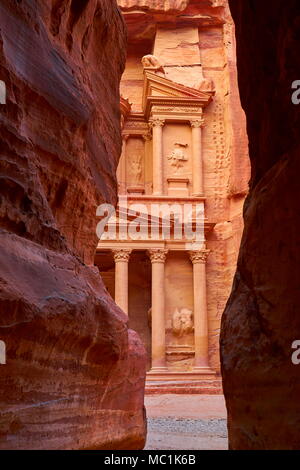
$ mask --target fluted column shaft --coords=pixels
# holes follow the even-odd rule
[[[131,251],[132,250],[126,249],[121,249],[119,250],[115,250],[113,251],[115,263],[115,301],[118,306],[128,315],[128,267]]]
[[[163,183],[164,182],[163,173],[163,127],[166,121],[159,119],[153,119],[150,123],[153,130],[153,195],[163,195]]]
[[[193,176],[193,196],[203,196],[204,192],[203,181],[203,169],[202,146],[202,128],[204,125],[204,119],[202,119],[191,121],[192,133],[192,146],[193,156],[192,160]]]
[[[166,261],[167,250],[161,249],[148,250],[152,265],[152,372],[166,371],[166,351],[165,328],[165,259]]]
[[[195,369],[209,366],[208,356],[209,352],[208,347],[208,324],[207,305],[206,282],[206,262],[209,254],[209,250],[203,250],[199,251],[190,251],[190,257],[193,264],[193,278],[194,300],[194,326],[195,348],[195,362],[194,367]]]

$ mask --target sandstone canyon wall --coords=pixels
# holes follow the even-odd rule
[[[0,7],[1,38],[0,43],[0,77],[7,85],[7,104],[0,107],[1,170],[0,175],[0,340],[5,341],[7,350],[6,365],[0,365],[0,449],[119,449],[143,448],[145,437],[145,421],[143,405],[145,353],[138,336],[127,328],[127,319],[107,293],[93,261],[97,241],[95,236],[96,208],[102,201],[116,203],[116,169],[121,149],[119,101],[119,83],[125,60],[126,38],[124,24],[114,0],[26,0],[20,1],[2,0]]]
[[[300,219],[299,215],[300,131],[300,108],[291,103],[292,81],[300,79],[299,33],[300,15],[299,1],[295,0],[274,0],[270,8],[269,2],[258,0],[230,0],[230,4],[237,30],[239,80],[242,102],[248,118],[248,129],[252,167],[251,191],[245,207],[245,228],[233,290],[223,317],[221,339],[222,366],[224,389],[228,409],[230,449],[300,449],[300,366],[292,365],[292,342],[300,339],[300,323],[299,268],[300,260],[299,239]]]

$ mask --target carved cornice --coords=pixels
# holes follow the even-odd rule
[[[208,257],[210,253],[210,250],[201,250],[197,251],[191,251],[189,252],[190,258],[193,264],[202,263],[200,264],[205,264],[207,261]]]
[[[168,254],[168,250],[164,249],[150,249],[152,250],[148,250],[148,254],[152,263],[165,263],[167,254]]]
[[[123,248],[125,249],[123,249],[113,250],[114,261],[117,262],[123,261],[128,262],[129,262],[131,251],[132,253],[132,250]]]

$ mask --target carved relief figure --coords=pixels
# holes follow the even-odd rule
[[[180,337],[193,332],[193,312],[186,308],[184,308],[179,311],[177,308],[173,314],[172,323],[173,334]]]
[[[183,166],[184,162],[188,161],[188,159],[184,151],[184,149],[188,147],[188,145],[187,144],[175,143],[175,147],[171,154],[168,158],[168,160],[170,160],[172,166],[175,167],[176,171],[177,171]]]
[[[137,185],[142,183],[143,166],[142,165],[142,156],[140,155],[137,155],[133,156],[130,162],[130,171],[132,178],[132,182]]]
[[[151,69],[154,71],[165,73],[164,70],[164,69],[159,61],[156,56],[152,55],[148,54],[150,55],[147,55],[142,58],[142,64],[144,69]]]

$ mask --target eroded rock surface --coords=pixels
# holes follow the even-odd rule
[[[221,343],[223,380],[229,418],[229,439],[231,449],[300,449],[300,366],[292,365],[292,341],[300,339],[300,326],[299,265],[300,261],[299,238],[300,221],[299,212],[299,196],[300,146],[299,142],[300,108],[291,103],[292,82],[300,78],[299,34],[300,12],[298,1],[275,0],[270,10],[269,2],[230,0],[237,31],[239,81],[243,107],[247,113],[252,167],[251,191],[245,207],[245,229],[233,291],[223,317]]]
[[[145,353],[138,336],[127,328],[127,319],[107,294],[97,269],[92,266],[97,239],[95,234],[96,208],[102,201],[116,203],[116,168],[121,150],[119,100],[119,82],[124,67],[126,46],[124,25],[114,0],[46,0],[27,0],[15,2],[2,0],[0,7],[0,77],[7,85],[7,104],[0,107],[1,172],[0,177],[0,339],[6,343],[8,364],[0,366],[0,449],[127,449],[143,447],[145,438],[145,421],[143,404]]]

